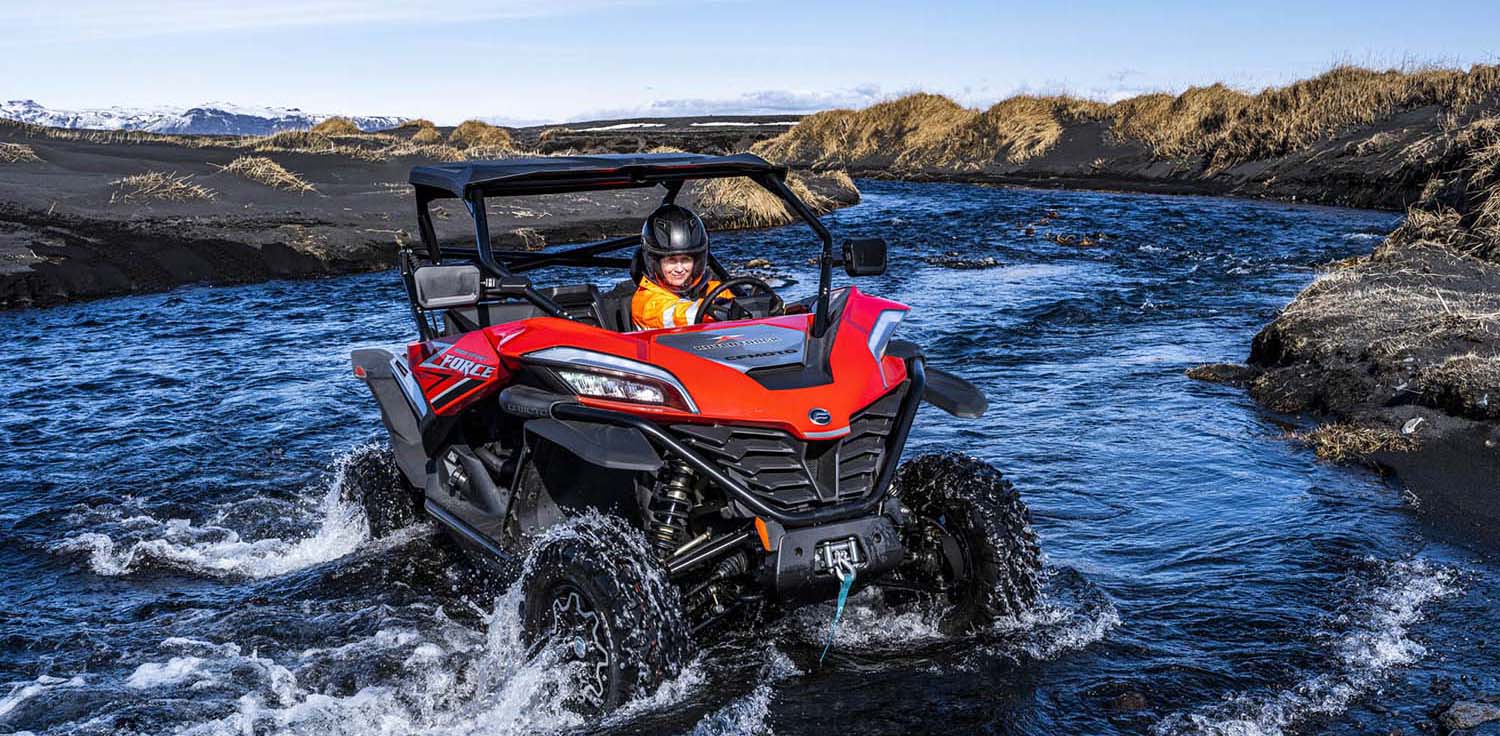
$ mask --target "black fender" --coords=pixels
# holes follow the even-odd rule
[[[428,473],[428,459],[441,448],[454,419],[437,416],[428,405],[404,357],[384,348],[362,348],[352,351],[351,358],[355,374],[371,391],[380,410],[383,422],[388,431],[397,463],[410,482],[417,487],[425,487]]]
[[[927,380],[924,397],[927,402],[956,417],[971,419],[980,417],[988,408],[988,402],[982,391],[966,380],[949,372],[924,364]],[[904,360],[923,356],[923,351],[918,345],[909,341],[894,339],[888,345],[887,354]]]
[[[537,418],[525,422],[525,430],[557,445],[583,460],[607,469],[654,473],[660,470],[663,464],[662,458],[638,429],[550,418]]]

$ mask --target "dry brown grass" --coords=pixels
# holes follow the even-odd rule
[[[507,144],[474,145],[461,152],[463,158],[470,160],[479,160],[498,159],[516,156],[522,152]]]
[[[1433,245],[1467,255],[1500,262],[1500,117],[1483,117],[1475,120],[1448,134],[1446,164],[1427,184],[1419,201],[1408,213],[1406,221],[1387,241],[1386,248],[1397,248],[1416,243]]]
[[[443,140],[442,134],[433,127],[421,127],[411,136],[410,141],[415,144],[422,145],[432,145],[441,143]]]
[[[31,146],[25,144],[5,143],[0,143],[0,163],[29,163],[42,161]]]
[[[1472,353],[1451,356],[1439,364],[1426,368],[1418,374],[1418,383],[1428,402],[1456,415],[1484,419],[1500,419],[1500,355],[1483,355]]]
[[[1181,159],[1206,155],[1212,151],[1230,127],[1250,103],[1251,96],[1219,84],[1206,87],[1193,87],[1176,97],[1166,94],[1148,94],[1121,101],[1112,106],[1108,114],[1113,118],[1112,131],[1117,137],[1142,141],[1160,158]]]
[[[937,163],[947,163],[967,160],[971,165],[1002,158],[1012,163],[1020,163],[1043,154],[1056,144],[1063,132],[1065,126],[1073,123],[1100,119],[1108,108],[1102,103],[1065,96],[1018,96],[1000,102],[988,109],[960,131],[957,138],[951,140]]]
[[[1426,106],[1438,106],[1447,110],[1459,110],[1493,97],[1500,89],[1500,67],[1477,65],[1468,70],[1432,69],[1378,71],[1342,65],[1314,78],[1265,91],[1255,96],[1216,150],[1211,164],[1216,167],[1289,153],[1357,126],[1368,125],[1401,111]]]
[[[799,165],[887,167],[900,171],[938,167],[972,171],[997,160],[1018,163],[1045,153],[1057,142],[1067,124],[1100,118],[1109,108],[1101,103],[1064,96],[1023,96],[1010,98],[982,111],[965,108],[941,95],[917,93],[859,110],[833,110],[809,116],[784,134],[756,145],[753,150],[767,157]]]
[[[153,171],[122,178],[113,182],[118,188],[111,197],[111,203],[129,203],[143,201],[177,201],[208,200],[215,197],[215,192],[201,185],[192,183],[192,175],[177,175],[176,172],[168,173]]]
[[[781,199],[754,182],[744,177],[733,177],[706,180],[692,184],[697,207],[705,217],[722,226],[736,228],[754,228],[779,226],[794,221],[796,216]],[[787,186],[815,212],[824,214],[838,206],[837,201],[812,189],[801,173],[793,172],[788,175]],[[842,171],[810,176],[829,177],[824,185],[847,185],[852,191],[854,183]]]
[[[435,124],[430,120],[419,118],[405,120],[403,123],[391,129],[390,132],[404,132],[416,130],[435,128]]]
[[[1363,461],[1376,452],[1411,452],[1418,448],[1417,441],[1387,427],[1339,422],[1322,425],[1310,431],[1293,433],[1289,437],[1309,444],[1320,459],[1332,462]]]
[[[513,147],[513,142],[509,132],[505,129],[476,120],[470,120],[462,123],[453,130],[448,139],[450,144],[456,147],[465,148],[480,146],[496,146]]]
[[[1494,104],[1500,94],[1500,66],[1477,65],[1467,70],[1429,69],[1377,71],[1342,65],[1314,78],[1248,95],[1220,84],[1192,88],[1179,95],[1147,94],[1110,105],[1063,96],[1020,96],[1001,101],[984,112],[967,109],[940,95],[917,93],[859,110],[833,110],[808,116],[786,133],[757,145],[756,152],[799,166],[847,166],[973,170],[997,161],[1022,162],[1050,151],[1066,126],[1082,121],[1108,120],[1115,138],[1143,143],[1157,158],[1192,161],[1212,172],[1241,163],[1291,153],[1361,126],[1368,126],[1402,111],[1436,105],[1457,121],[1475,104]]]
[[[327,136],[360,135],[364,132],[352,121],[345,117],[333,116],[318,123],[311,128],[310,132],[316,134]]]
[[[423,145],[410,142],[402,142],[382,149],[378,152],[382,160],[398,158],[416,158],[444,162],[453,162],[465,160],[465,153],[454,147],[444,144]]]
[[[278,189],[300,193],[315,192],[315,187],[269,158],[258,156],[242,156],[235,159],[226,166],[220,167],[220,171],[229,172],[258,183]]]
[[[255,140],[254,150],[316,151],[332,151],[337,147],[332,138],[322,133],[310,131],[285,131]]]

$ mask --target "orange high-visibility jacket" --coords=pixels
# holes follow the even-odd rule
[[[636,329],[656,329],[666,327],[679,327],[693,324],[699,312],[703,308],[702,299],[690,299],[680,295],[659,284],[649,277],[642,277],[632,301],[632,319]],[[709,280],[701,293],[705,294],[719,285],[719,281]]]

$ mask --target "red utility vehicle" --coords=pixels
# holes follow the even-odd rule
[[[421,245],[400,251],[400,266],[419,336],[403,350],[363,349],[353,353],[354,370],[378,401],[393,452],[364,455],[350,469],[375,533],[385,533],[425,512],[480,561],[522,575],[526,634],[536,642],[561,641],[583,671],[583,700],[604,709],[658,683],[687,661],[694,636],[778,604],[833,599],[847,578],[897,595],[934,597],[949,605],[952,626],[975,626],[1026,607],[1037,595],[1038,550],[1023,503],[997,470],[962,454],[928,455],[897,466],[919,406],[925,401],[959,417],[977,418],[987,407],[983,395],[966,381],[927,365],[918,346],[892,337],[908,307],[832,283],[835,264],[855,278],[884,273],[888,251],[883,240],[850,240],[836,258],[831,233],[785,183],[785,170],[752,155],[661,154],[532,158],[413,168]],[[731,320],[649,331],[633,331],[629,305],[641,273],[641,259],[608,255],[640,244],[635,236],[542,251],[498,251],[492,247],[486,220],[486,198],[657,186],[672,203],[688,180],[745,176],[784,201],[820,239],[818,291],[808,299],[787,304],[761,279],[731,276],[712,256],[708,266],[733,298]],[[474,220],[473,244],[442,243],[435,232],[428,205],[438,199],[460,199]],[[540,287],[525,274],[551,266],[614,268],[623,280],[608,292],[586,283]]]

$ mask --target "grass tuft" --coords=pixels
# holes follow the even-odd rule
[[[219,170],[235,174],[252,181],[278,189],[300,193],[315,192],[315,188],[296,174],[289,171],[271,159],[263,156],[240,156]]]
[[[1376,452],[1410,452],[1418,449],[1418,441],[1387,427],[1364,425],[1342,422],[1335,422],[1322,425],[1310,431],[1291,433],[1290,438],[1309,444],[1320,459],[1340,463],[1344,462],[1363,461]]]
[[[737,228],[750,228],[778,226],[794,221],[796,217],[781,199],[744,176],[704,180],[694,184],[696,204],[705,217],[722,226]],[[812,189],[802,174],[789,173],[787,180],[788,187],[814,211],[820,214],[830,211],[838,205],[837,200]],[[854,183],[842,171],[816,175],[825,180],[825,185],[842,186],[846,184],[852,191]]]
[[[215,198],[215,192],[203,186],[191,182],[192,175],[178,175],[174,172],[170,173],[153,171],[146,173],[128,176],[113,182],[118,188],[111,197],[111,203],[127,203],[141,201],[176,201],[207,200]]]
[[[364,132],[352,121],[346,117],[334,116],[326,119],[318,123],[311,128],[311,133],[327,136],[359,135]]]
[[[0,163],[23,163],[38,162],[43,161],[28,144],[0,143]]]
[[[451,132],[448,139],[450,144],[459,148],[466,148],[480,146],[497,146],[509,148],[513,148],[513,143],[510,133],[505,129],[476,120],[469,120],[462,123]]]

